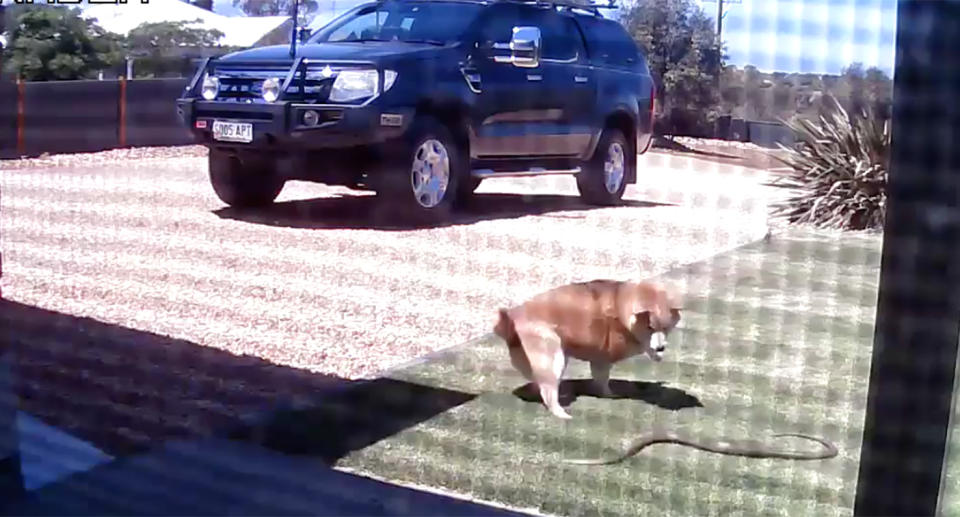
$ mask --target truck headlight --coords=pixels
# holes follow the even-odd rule
[[[380,73],[376,70],[366,69],[364,70],[344,70],[339,73],[331,89],[329,100],[333,102],[350,102],[373,97],[380,93]],[[383,91],[389,90],[395,82],[397,73],[388,69],[384,74],[384,86]]]
[[[264,80],[262,84],[261,93],[262,98],[267,102],[274,102],[279,98],[281,85],[281,82],[278,78],[272,77]]]
[[[206,100],[209,101],[213,100],[218,95],[219,89],[219,81],[217,77],[205,75],[202,83],[201,92],[202,97]]]

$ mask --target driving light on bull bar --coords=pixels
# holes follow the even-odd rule
[[[202,83],[201,94],[204,99],[211,102],[218,94],[219,90],[219,79],[213,76],[205,75]]]
[[[281,83],[279,79],[274,77],[264,79],[261,89],[261,97],[267,102],[273,102],[279,99]]]
[[[319,115],[316,111],[312,110],[308,110],[303,113],[303,121],[304,125],[313,127],[319,123]]]

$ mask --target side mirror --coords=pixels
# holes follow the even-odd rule
[[[509,63],[515,66],[525,68],[535,68],[539,66],[541,54],[541,33],[539,28],[526,26],[513,27],[511,42],[507,44],[498,44],[493,47],[498,48],[509,48],[510,52],[510,56],[495,56],[496,61],[502,63]]]
[[[298,28],[298,41],[302,43],[306,41],[309,37],[311,35],[311,31],[308,27],[302,26]]]

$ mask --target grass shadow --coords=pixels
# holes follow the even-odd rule
[[[534,215],[549,215],[555,212],[581,212],[603,208],[584,203],[577,196],[559,195],[490,193],[477,195],[445,221],[429,225],[400,222],[382,215],[378,209],[375,198],[370,195],[350,195],[278,202],[266,207],[254,209],[223,208],[212,211],[217,217],[263,225],[290,228],[322,230],[347,229],[369,229],[399,231],[467,225],[489,220],[511,219]],[[646,201],[624,200],[619,207],[648,208],[672,205]],[[576,214],[557,214],[558,217],[572,217]]]
[[[699,398],[681,389],[664,386],[664,382],[631,381],[612,379],[609,384],[613,396],[604,396],[600,394],[590,379],[571,379],[562,381],[559,390],[559,401],[562,406],[568,407],[580,397],[587,396],[604,399],[627,400],[641,401],[659,408],[674,411],[690,408],[704,407]],[[526,402],[543,404],[538,391],[530,382],[512,391],[516,397]]]
[[[477,395],[389,378],[378,378],[357,385],[325,400],[323,404],[307,409],[280,410],[256,424],[239,428],[227,435],[232,439],[256,443],[267,448],[287,454],[312,456],[330,465],[352,452],[360,450],[473,400]]]

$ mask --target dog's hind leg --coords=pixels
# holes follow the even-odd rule
[[[599,361],[591,361],[590,363],[591,373],[594,385],[600,396],[605,397],[612,397],[613,395],[609,385],[610,374],[612,367],[611,363]]]
[[[544,325],[536,324],[517,324],[517,331],[530,368],[532,379],[539,389],[543,401],[548,410],[555,416],[564,419],[572,418],[559,403],[559,385],[566,366],[566,358],[562,348],[560,338],[554,330]]]

